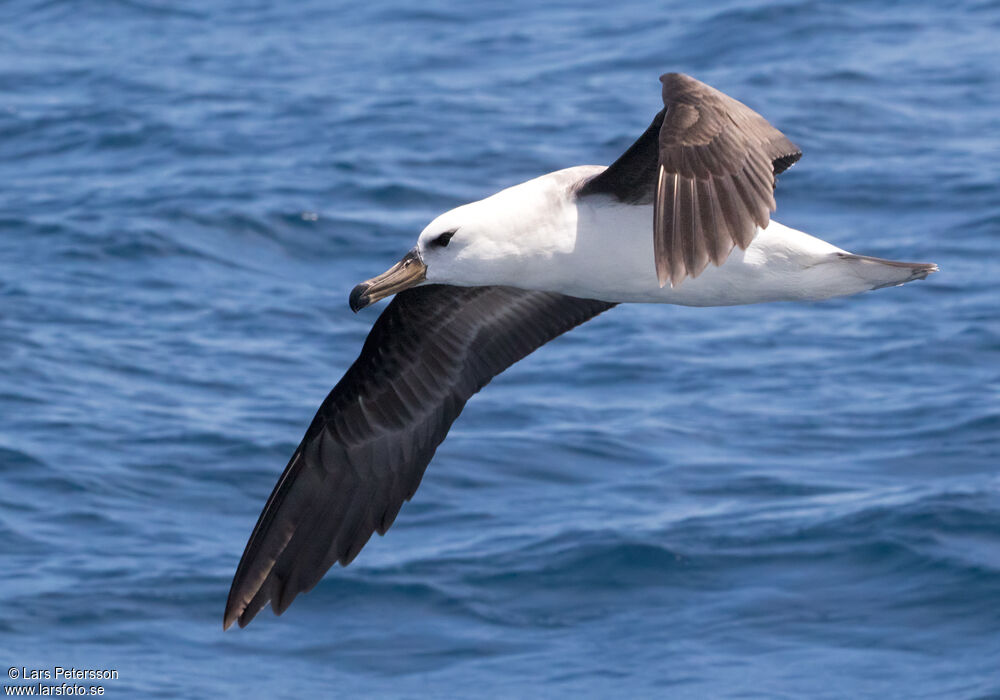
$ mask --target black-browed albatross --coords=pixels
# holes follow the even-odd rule
[[[335,561],[347,566],[374,533],[385,534],[404,502],[412,497],[431,458],[468,399],[499,373],[552,339],[624,301],[707,306],[831,298],[921,279],[937,269],[933,264],[895,262],[853,254],[770,220],[776,176],[800,159],[800,149],[749,107],[690,77],[674,73],[661,76],[663,105],[644,134],[610,166],[578,166],[548,174],[442,214],[422,231],[415,247],[388,271],[356,286],[349,297],[354,312],[386,296],[397,294],[376,321],[356,361],[323,402],[263,509],[236,571],[224,614],[224,627],[247,624],[268,602],[281,615],[298,593],[311,590]]]

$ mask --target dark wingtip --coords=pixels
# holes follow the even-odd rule
[[[370,300],[366,294],[370,286],[366,283],[360,283],[351,291],[349,298],[349,304],[352,311],[356,313],[370,304]]]
[[[232,591],[227,602],[223,618],[223,631],[227,631],[235,622],[240,628],[244,628],[249,621],[246,616],[247,606],[238,604]]]

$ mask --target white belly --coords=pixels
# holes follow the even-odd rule
[[[760,229],[747,250],[734,249],[722,266],[710,265],[696,278],[687,278],[675,287],[660,287],[655,270],[652,236],[652,206],[578,206],[576,226],[565,235],[561,250],[551,250],[541,266],[529,265],[522,268],[518,286],[616,302],[666,303],[693,306],[722,306],[777,301],[815,300],[856,293],[873,288],[870,280],[857,274],[837,256],[842,250],[817,238],[772,221],[766,229]]]

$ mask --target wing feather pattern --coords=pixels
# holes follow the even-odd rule
[[[661,76],[664,109],[659,112],[646,132],[614,163],[579,189],[579,195],[607,194],[627,203],[653,203],[654,260],[660,285],[678,285],[687,277],[697,277],[710,263],[721,266],[736,245],[745,250],[755,236],[758,227],[767,227],[770,214],[776,207],[774,196],[775,177],[800,159],[801,150],[754,111],[738,101],[684,74],[671,73]]]
[[[499,373],[550,340],[615,305],[604,302],[503,287],[465,287],[426,285],[402,292],[385,308],[370,333],[358,358],[322,404],[270,496],[251,535],[234,578],[224,614],[224,626],[245,625],[270,601],[275,614],[282,614],[298,593],[310,590],[336,561],[347,566],[374,533],[385,534],[405,501],[413,496],[429,461],[468,399]]]

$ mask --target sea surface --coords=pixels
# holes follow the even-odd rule
[[[1000,3],[993,1],[506,2],[498,3],[203,0],[13,0],[0,4],[0,657],[10,676],[62,667],[117,671],[118,679],[73,683],[104,686],[107,697],[857,698],[1000,698]],[[859,253],[941,265],[929,280],[830,302],[708,309],[621,306],[545,347],[501,376],[470,402],[391,530],[276,619],[267,609],[244,630],[221,631],[223,607],[234,570],[263,503],[323,397],[353,360],[383,304],[353,315],[346,304],[351,287],[397,260],[428,221],[442,211],[559,167],[612,161],[643,131],[660,105],[659,74],[686,71],[746,101],[789,135],[806,154],[779,182],[777,219]]]

